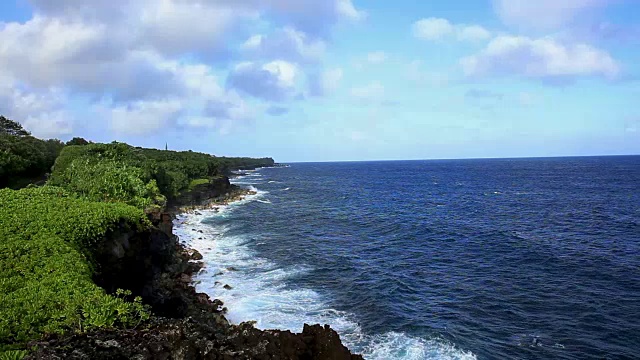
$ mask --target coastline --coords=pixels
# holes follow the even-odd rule
[[[146,324],[137,329],[121,330],[102,330],[60,338],[53,337],[31,344],[39,349],[27,359],[67,358],[74,359],[136,358],[143,359],[165,358],[174,359],[266,359],[270,358],[293,359],[362,359],[361,355],[353,355],[342,343],[338,334],[327,325],[304,325],[301,334],[285,330],[261,330],[254,327],[254,320],[234,325],[224,316],[227,310],[222,302],[196,290],[193,278],[205,265],[199,252],[185,245],[174,232],[174,221],[183,215],[196,214],[200,211],[217,211],[221,207],[244,200],[248,196],[255,195],[256,191],[229,184],[229,179],[225,178],[193,189],[190,194],[167,205],[164,211],[149,214],[150,220],[162,234],[163,248],[169,247],[174,250],[169,264],[161,264],[162,271],[153,276],[153,281],[145,283],[144,288],[151,288],[143,298],[150,301],[152,310],[156,315]]]

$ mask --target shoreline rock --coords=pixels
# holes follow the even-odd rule
[[[363,358],[359,355],[353,355],[342,343],[337,333],[327,325],[304,325],[302,333],[295,334],[289,331],[256,329],[253,322],[231,325],[224,316],[226,312],[223,302],[196,291],[191,278],[205,267],[200,253],[183,245],[173,231],[173,220],[178,213],[192,213],[241,200],[256,192],[231,185],[226,177],[217,183],[205,184],[204,188],[194,189],[197,195],[183,194],[181,199],[174,199],[166,211],[158,211],[147,214],[155,227],[150,231],[141,234],[117,228],[109,237],[109,246],[97,252],[101,270],[94,280],[110,293],[119,288],[131,289],[133,296],[142,296],[144,302],[152,307],[153,316],[149,321],[133,329],[104,329],[60,337],[52,336],[29,344],[37,349],[25,359],[270,359],[354,360]],[[231,289],[231,285],[225,284],[225,289]]]

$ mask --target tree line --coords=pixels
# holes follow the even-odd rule
[[[124,195],[130,197],[129,202],[137,205],[156,202],[158,196],[173,197],[186,188],[192,180],[209,178],[227,174],[232,170],[274,165],[273,158],[221,157],[190,151],[175,151],[140,148],[121,143],[98,144],[76,137],[65,143],[57,139],[42,140],[33,136],[16,121],[0,116],[0,188],[6,187],[21,188],[30,183],[44,182],[51,174],[52,184],[59,186],[63,185],[76,189],[82,194],[101,192],[100,185],[111,179],[109,185],[113,187],[109,193],[121,201]],[[147,200],[130,200],[139,195]]]
[[[0,115],[0,187],[22,187],[27,183],[45,179],[46,174],[50,172],[56,159],[65,145],[85,145],[90,143],[86,140],[78,137],[64,143],[57,139],[42,140],[33,136],[18,123]]]

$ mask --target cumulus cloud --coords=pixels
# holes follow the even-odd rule
[[[237,65],[229,74],[227,81],[227,87],[231,89],[235,89],[242,92],[257,98],[270,101],[283,101],[292,98],[294,95],[298,69],[296,65],[282,60],[277,60],[269,63],[262,64],[251,62],[244,62]]]
[[[613,2],[612,0],[539,0],[535,1],[527,0],[493,0],[493,7],[496,13],[502,20],[506,24],[520,27],[523,26],[536,29],[547,30],[558,28],[568,24],[578,17],[586,12],[603,7]]]
[[[462,41],[476,41],[485,40],[491,37],[491,32],[478,25],[452,24],[449,20],[441,18],[436,18],[432,17],[419,20],[414,23],[412,27],[413,35],[417,38],[424,40],[434,41],[452,38]]]
[[[267,35],[256,34],[252,36],[243,43],[241,48],[246,55],[255,57],[259,59],[269,59],[278,58],[298,62],[317,62],[321,60],[324,55],[326,49],[326,45],[325,41],[318,39],[312,39],[304,33],[290,27],[286,27]]]
[[[494,39],[478,54],[464,58],[460,62],[466,76],[477,77],[496,75],[516,75],[528,78],[536,78],[551,81],[557,81],[570,80],[578,76],[599,76],[611,79],[615,78],[620,72],[620,65],[605,51],[583,44],[563,44],[551,38],[532,39],[527,37],[509,36],[499,36]]]
[[[290,97],[294,79],[301,70],[294,63],[318,63],[323,56],[330,28],[341,20],[355,21],[363,18],[365,13],[355,8],[351,0],[265,0],[142,0],[138,1],[112,0],[58,0],[28,0],[33,8],[33,17],[25,22],[0,23],[0,66],[3,84],[10,89],[21,89],[19,94],[3,90],[0,94],[2,109],[41,134],[63,134],[73,131],[73,122],[66,111],[72,98],[79,95],[93,103],[115,131],[132,133],[151,132],[166,125],[195,126],[245,119],[256,113],[240,94],[246,94],[266,100],[281,100]],[[246,33],[248,28],[254,28],[257,21],[279,30],[250,38],[241,52],[229,39],[231,34]],[[227,67],[238,57],[261,62],[246,69],[232,68],[225,88],[213,73]],[[53,96],[52,89],[63,89],[66,95],[62,97]],[[28,107],[24,105],[25,99],[33,99]],[[128,120],[136,129],[125,126]],[[282,61],[273,61],[276,53]],[[257,77],[258,81],[252,84],[248,81]]]
[[[271,14],[276,14],[278,23],[291,25],[297,29],[306,33],[313,37],[327,38],[329,35],[330,26],[340,21],[360,21],[366,17],[366,13],[356,8],[351,0],[325,0],[321,1],[315,0],[237,0],[232,2],[224,0],[217,0],[213,2],[224,3],[232,3],[237,7],[253,9],[257,9],[261,12]]]
[[[44,138],[50,138],[71,133],[73,129],[69,114],[64,109],[64,105],[66,101],[66,94],[59,89],[49,89],[42,91],[27,91],[15,86],[6,80],[0,80],[0,105],[3,115],[20,122],[29,131],[36,136]]]
[[[452,24],[448,20],[439,18],[429,18],[427,19],[423,19],[416,21],[413,25],[413,34],[418,38],[426,40],[438,40],[453,33],[454,29]]]
[[[309,80],[309,94],[312,96],[324,96],[336,90],[339,86],[343,76],[343,70],[340,68],[331,69],[325,70],[320,73],[314,73],[310,75]]]
[[[169,126],[171,121],[175,120],[184,108],[184,104],[180,100],[174,99],[166,99],[168,100],[138,101],[124,105],[119,105],[106,110],[107,116],[111,119],[110,123],[114,131],[121,133],[125,133],[135,135],[143,135],[152,133],[162,128]]]
[[[476,25],[472,25],[466,26],[459,27],[457,31],[458,31],[457,36],[459,40],[468,41],[479,41],[489,39],[491,36],[491,32],[480,26]]]

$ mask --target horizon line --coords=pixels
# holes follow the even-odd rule
[[[364,162],[382,162],[405,161],[434,161],[457,160],[505,160],[528,159],[539,159],[574,158],[585,158],[608,157],[627,157],[640,156],[640,154],[603,154],[599,155],[564,155],[542,156],[525,156],[503,157],[477,157],[455,158],[425,158],[403,159],[384,159],[362,160],[332,160],[310,161],[292,161],[282,162],[276,161],[276,164],[289,164],[312,163],[341,163]]]

